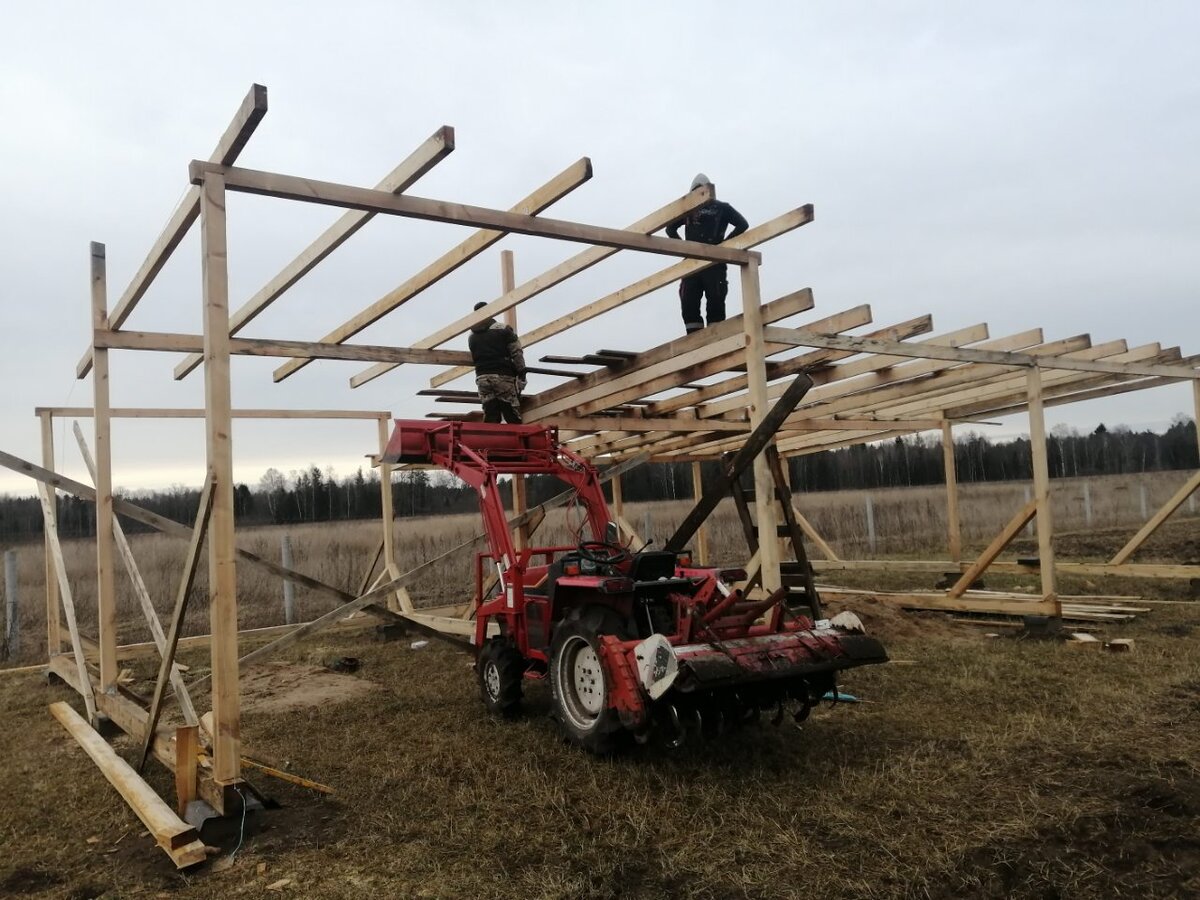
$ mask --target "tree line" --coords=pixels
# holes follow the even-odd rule
[[[332,469],[313,466],[286,474],[270,467],[254,486],[240,483],[235,486],[235,516],[239,525],[293,524],[381,517],[379,472],[358,470],[340,480]],[[1046,438],[1051,478],[1135,473],[1200,467],[1195,422],[1180,415],[1163,433],[1100,425],[1089,434],[1059,425]],[[793,489],[807,492],[930,485],[944,482],[944,462],[940,435],[925,434],[794,457],[789,463]],[[393,512],[398,518],[476,512],[475,491],[448,473],[413,469],[393,472]],[[1029,438],[994,441],[974,431],[955,438],[954,455],[959,482],[1027,480],[1032,476]],[[692,498],[691,463],[651,463],[626,472],[622,480],[624,498],[632,502]],[[0,496],[0,542],[29,540],[42,534],[42,512],[37,497]],[[126,493],[127,499],[170,519],[190,524],[198,508],[199,490],[177,485],[166,489]],[[59,529],[63,538],[95,535],[94,504],[66,495],[58,496]],[[565,490],[567,485],[548,475],[527,478],[527,499],[532,506]],[[702,479],[709,486],[718,478],[719,463],[702,463]],[[126,519],[122,526],[131,534],[151,529]],[[500,484],[506,503],[511,503],[509,482]]]

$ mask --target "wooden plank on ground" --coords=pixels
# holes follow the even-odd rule
[[[51,713],[91,759],[143,823],[158,845],[166,851],[178,868],[183,868],[203,861],[206,857],[205,848],[194,828],[183,821],[78,713],[65,702],[60,701],[49,705]]]

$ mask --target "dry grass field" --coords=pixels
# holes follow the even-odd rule
[[[356,690],[325,692],[250,697],[243,728],[248,750],[260,758],[335,788],[329,798],[262,777],[252,780],[281,805],[262,814],[239,849],[192,873],[177,874],[116,795],[46,711],[46,703],[74,695],[36,675],[0,675],[0,750],[6,791],[0,827],[0,897],[344,897],[717,898],[1186,897],[1200,895],[1200,612],[1193,603],[1160,604],[1132,623],[1089,629],[1103,637],[1133,637],[1134,653],[1083,651],[1007,633],[997,639],[934,614],[906,614],[862,602],[854,607],[887,645],[894,664],[851,672],[841,686],[865,702],[818,711],[803,728],[758,726],[674,752],[652,745],[607,761],[586,756],[557,739],[545,685],[531,685],[523,717],[504,722],[484,716],[467,658],[441,646],[372,642],[367,631],[326,633],[283,653],[283,661],[317,667],[337,656],[358,656],[363,666],[348,678]],[[922,489],[872,494],[881,554],[944,557],[939,492]],[[1055,484],[1064,547],[1094,559],[1113,553],[1140,520],[1138,487],[1092,482],[1093,525],[1111,526],[1084,533],[1070,517],[1076,484]],[[357,583],[377,532],[365,526],[292,529],[298,567],[346,588]],[[862,556],[861,494],[801,496],[801,506],[840,553]],[[473,517],[397,522],[402,567],[419,562],[475,532]],[[968,544],[980,547],[1023,498],[1021,485],[966,487]],[[280,621],[279,585],[240,567],[243,626]],[[133,542],[155,597],[165,596],[175,575],[176,542],[140,537]],[[1200,522],[1184,516],[1145,549],[1146,559],[1199,555]],[[421,602],[460,600],[470,580],[461,560],[413,590]],[[242,535],[243,545],[277,559],[279,534],[271,528]],[[714,547],[739,547],[740,538],[730,509],[714,525]],[[652,506],[652,529],[664,536],[688,504]],[[25,589],[40,592],[40,548],[24,548]],[[1147,481],[1152,507],[1183,481],[1181,473]],[[87,597],[88,546],[70,547],[81,596]],[[141,637],[132,600],[124,597],[122,641]],[[328,602],[297,592],[304,618],[328,609]],[[151,661],[134,662],[135,690],[148,692]],[[152,782],[168,797],[172,790],[168,773],[152,765]],[[205,653],[183,654],[193,676],[205,672]],[[640,530],[645,510],[632,505],[626,515]],[[1138,591],[1152,598],[1165,586],[1142,583]],[[546,535],[565,537],[559,513]],[[202,603],[190,629],[204,630]]]
[[[796,495],[798,506],[839,555],[849,559],[881,556],[946,559],[946,510],[943,488],[932,487],[870,491],[877,544],[873,555],[867,539],[865,490]],[[1054,517],[1062,551],[1074,557],[1102,560],[1106,556],[1078,537],[1092,530],[1114,529],[1128,536],[1142,523],[1141,493],[1144,486],[1150,515],[1186,481],[1187,472],[1167,472],[1148,475],[1056,480],[1053,484]],[[311,576],[349,591],[355,590],[380,538],[377,522],[358,521],[250,529],[239,532],[239,546],[279,562],[282,533],[291,535],[296,568]],[[981,550],[1024,502],[1026,486],[1020,483],[962,485],[960,494],[965,552]],[[478,515],[397,519],[395,525],[398,562],[402,570],[414,567],[471,538],[481,528]],[[41,543],[18,546],[19,589],[22,605],[21,655],[0,665],[38,662],[45,654],[44,582]],[[163,606],[174,593],[185,547],[179,539],[150,534],[130,539],[151,596]],[[283,623],[282,585],[276,577],[245,564],[238,566],[241,628]],[[432,569],[409,590],[417,604],[432,606],[463,602],[473,593],[473,562],[468,554],[458,554]],[[94,542],[69,540],[64,547],[81,623],[95,622]],[[716,563],[739,565],[746,561],[745,543],[731,501],[726,500],[710,520],[710,544]],[[626,519],[641,533],[650,519],[650,538],[662,543],[691,507],[691,500],[626,505]],[[118,617],[121,643],[145,642],[150,636],[129,583],[118,563]],[[571,527],[579,522],[567,509],[552,510],[536,539],[547,544],[572,543]],[[206,574],[202,565],[195,594],[189,608],[184,635],[207,633]],[[298,620],[308,620],[330,609],[334,601],[296,587]],[[1164,535],[1152,538],[1136,559],[1178,561],[1178,548]],[[1090,484],[1092,527],[1084,519],[1084,483]],[[1191,519],[1198,514],[1185,505],[1171,521]],[[864,587],[862,575],[839,580]],[[932,587],[932,582],[910,586]]]

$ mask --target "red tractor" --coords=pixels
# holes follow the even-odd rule
[[[477,490],[490,548],[477,557],[476,585],[481,585],[484,560],[495,567],[496,589],[486,598],[477,590],[475,616],[476,669],[484,703],[493,712],[510,714],[521,704],[524,680],[550,678],[555,715],[568,739],[595,753],[610,753],[630,737],[644,742],[656,729],[675,747],[690,730],[715,734],[772,710],[777,725],[787,702],[796,704],[795,718],[802,720],[817,701],[836,690],[836,673],[844,669],[887,661],[883,646],[853,622],[846,628],[789,610],[784,590],[755,600],[730,586],[745,579],[745,571],[693,565],[690,553],[630,549],[618,543],[595,467],[559,443],[555,429],[541,426],[397,420],[383,462],[435,464],[453,473]],[[499,475],[553,475],[574,490],[592,537],[573,546],[515,549],[497,481]]]

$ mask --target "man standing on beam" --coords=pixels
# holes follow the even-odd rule
[[[520,395],[525,388],[527,372],[520,340],[513,329],[493,318],[488,318],[472,326],[468,341],[476,374],[476,384],[483,410],[485,423],[497,423],[504,422],[521,424]],[[485,306],[486,302],[478,302],[473,308],[477,310]]]
[[[710,326],[726,319],[725,302],[728,289],[726,265],[719,262],[681,279],[679,291],[683,320],[688,334],[706,327],[701,312],[701,298],[707,296],[707,319]],[[710,244],[719,244],[746,231],[749,224],[734,207],[715,198],[682,218],[673,222],[665,228],[669,238],[678,239],[680,224],[685,228],[685,239]],[[691,190],[713,183],[703,172],[693,179]],[[725,234],[731,224],[734,230]]]

